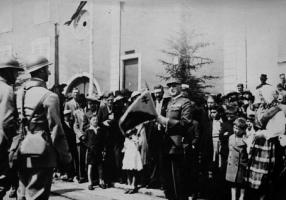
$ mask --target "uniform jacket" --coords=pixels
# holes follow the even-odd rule
[[[8,85],[4,79],[0,77],[0,128],[0,145],[2,144],[4,139],[9,140],[16,134],[16,115],[17,117],[16,111],[16,107],[13,89],[12,87]]]
[[[190,151],[191,146],[198,147],[199,138],[200,132],[199,128],[199,124],[196,120],[192,120],[191,123],[191,124],[187,130],[187,132],[184,138],[184,143],[186,147],[187,152],[189,149]]]
[[[13,91],[12,87],[7,84],[5,80],[0,77],[0,130],[0,175],[4,173],[8,168],[8,144],[9,142],[16,133],[16,111],[15,100]]]
[[[39,108],[32,119],[28,129],[32,130],[39,131],[44,131],[51,136],[47,139],[51,144],[48,148],[44,157],[37,158],[33,158],[29,157],[25,159],[23,163],[23,167],[34,168],[42,167],[46,168],[53,167],[57,167],[57,160],[59,164],[68,164],[71,160],[71,155],[68,148],[68,144],[62,126],[60,118],[59,104],[59,100],[57,95],[46,88],[45,82],[40,79],[31,79],[24,86],[27,90],[25,97],[24,104],[25,115],[29,118],[39,101],[41,106]],[[17,104],[18,112],[21,112],[22,97],[23,93],[23,88],[17,93]],[[43,100],[42,97],[47,93],[48,93]]]
[[[166,133],[169,137],[167,141],[167,145],[165,150],[167,150],[169,154],[181,154],[183,153],[183,149],[182,140],[184,135],[186,134],[187,130],[191,124],[191,102],[190,100],[179,95],[175,98],[173,98],[169,101],[166,112],[166,117],[168,118],[168,122],[166,128]]]
[[[234,134],[229,137],[229,153],[227,163],[226,180],[231,182],[238,183],[243,183],[246,176],[247,161],[247,157],[246,144],[243,140],[242,138],[236,138]]]

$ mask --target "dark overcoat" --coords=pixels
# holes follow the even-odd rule
[[[247,161],[247,157],[246,144],[242,139],[243,138],[237,138],[234,134],[229,137],[229,153],[227,162],[226,179],[227,181],[240,184],[243,183],[246,176]]]

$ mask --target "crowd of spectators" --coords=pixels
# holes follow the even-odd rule
[[[187,84],[182,86],[182,95],[190,99],[192,103],[192,124],[186,132],[183,138],[184,162],[183,169],[185,176],[184,184],[186,193],[194,199],[200,196],[209,199],[242,199],[281,199],[282,194],[286,198],[284,189],[286,185],[285,169],[285,145],[286,83],[285,74],[280,74],[280,83],[275,87],[267,83],[267,74],[262,74],[260,78],[261,82],[253,92],[244,89],[244,84],[237,84],[237,90],[223,95],[208,95],[199,101],[192,101],[195,94],[191,94]],[[162,127],[154,120],[143,123],[123,135],[118,126],[119,120],[130,104],[140,95],[140,91],[131,91],[125,90],[105,93],[101,96],[80,94],[78,88],[73,88],[70,100],[60,94],[62,106],[62,122],[73,159],[71,165],[64,170],[58,169],[63,181],[78,181],[78,183],[89,182],[88,189],[93,190],[96,185],[102,188],[111,187],[114,182],[126,183],[130,186],[126,193],[135,193],[139,187],[159,188],[164,189],[164,177],[162,177],[164,148],[161,143],[162,135],[159,131]],[[164,116],[166,111],[169,98],[162,85],[153,87],[152,94],[157,112]]]

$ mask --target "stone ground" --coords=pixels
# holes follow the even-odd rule
[[[76,182],[64,182],[59,180],[55,180],[52,186],[52,192],[49,200],[165,200],[163,190],[140,188],[137,194],[127,194],[123,193],[129,188],[126,185],[117,183],[112,188],[102,189],[96,186],[94,190],[87,190],[88,183],[79,184]],[[9,198],[7,197],[3,200],[14,200],[17,198]]]

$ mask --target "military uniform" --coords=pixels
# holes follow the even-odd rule
[[[9,188],[8,179],[8,171],[9,167],[8,162],[8,150],[11,139],[16,133],[16,119],[15,110],[16,112],[15,106],[13,88],[7,84],[5,80],[4,79],[0,77],[0,132],[0,155],[1,153],[0,160],[0,199],[2,199],[6,192]]]
[[[16,135],[17,121],[17,114],[16,109],[15,98],[13,89],[9,84],[14,84],[17,76],[14,72],[19,71],[23,71],[18,62],[12,59],[4,63],[0,63],[0,122],[0,179],[0,200],[2,200],[10,186],[9,179],[11,180],[9,176],[8,152],[12,139]]]
[[[67,141],[63,130],[60,118],[60,110],[59,99],[57,95],[47,89],[45,81],[40,78],[32,77],[24,86],[17,94],[17,106],[19,114],[21,115],[23,104],[24,111],[24,115],[29,119],[38,104],[39,105],[28,125],[29,130],[43,132],[42,136],[48,144],[46,148],[44,156],[34,157],[22,157],[19,168],[19,180],[18,199],[25,199],[42,200],[46,200],[49,198],[53,172],[53,168],[67,165],[71,160],[71,154],[69,153]],[[47,59],[43,58],[39,58],[30,63],[27,67],[27,71],[30,73],[50,65]],[[49,76],[48,68],[46,68],[45,76]]]
[[[187,199],[187,196],[184,191],[184,186],[183,184],[184,180],[183,175],[184,161],[183,142],[183,138],[191,124],[191,101],[181,95],[177,95],[179,96],[174,97],[169,101],[166,112],[167,123],[165,128],[166,130],[163,147],[164,154],[163,159],[164,173],[163,171],[164,181],[164,186],[165,192],[167,199],[178,200]]]

